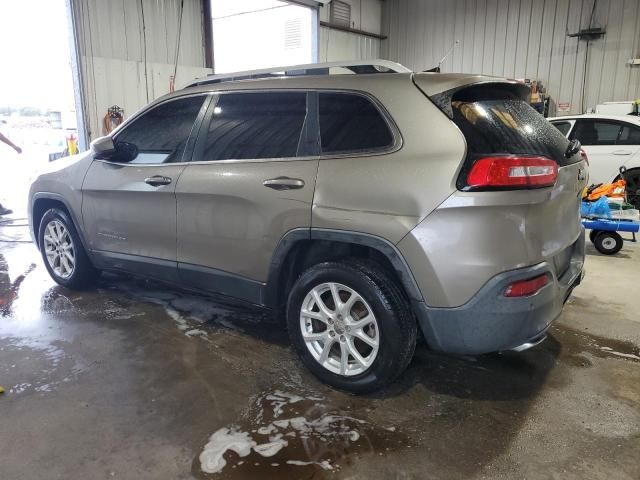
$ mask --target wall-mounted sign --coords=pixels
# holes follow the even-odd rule
[[[558,113],[563,112],[569,112],[571,108],[571,104],[568,102],[559,102],[557,105],[557,111]]]

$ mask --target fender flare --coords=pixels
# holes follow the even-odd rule
[[[38,243],[38,232],[39,226],[34,225],[34,219],[33,210],[37,200],[45,199],[58,201],[64,205],[72,220],[85,250],[89,255],[90,251],[87,247],[88,245],[85,239],[81,223],[78,220],[73,209],[70,206],[66,199],[62,195],[51,192],[37,192],[32,197],[29,215],[29,225],[31,236],[39,251],[40,247]]]
[[[301,228],[291,230],[282,237],[273,254],[263,298],[265,305],[277,307],[279,290],[283,286],[278,284],[287,256],[298,242],[312,240],[322,240],[366,246],[376,250],[386,257],[392,265],[410,300],[420,302],[424,301],[421,293],[413,275],[406,261],[395,245],[381,237],[365,233],[345,230],[339,230],[316,228]]]

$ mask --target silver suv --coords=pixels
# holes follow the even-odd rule
[[[393,380],[406,368],[413,355],[418,328],[432,350],[465,354],[529,348],[544,339],[547,329],[582,276],[585,240],[579,217],[580,195],[588,176],[577,142],[572,143],[527,104],[528,88],[510,80],[463,74],[413,73],[398,64],[379,62],[304,66],[205,78],[158,100],[131,117],[112,134],[94,141],[90,152],[57,161],[33,183],[30,193],[30,225],[47,269],[55,281],[68,288],[86,288],[100,270],[118,270],[173,283],[182,287],[227,295],[285,312],[291,341],[306,366],[327,384],[355,392],[372,391]],[[337,67],[354,74],[333,75]]]

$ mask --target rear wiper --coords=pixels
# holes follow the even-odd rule
[[[569,144],[565,152],[565,158],[568,158],[574,155],[580,151],[581,147],[581,143],[576,139],[573,139]]]

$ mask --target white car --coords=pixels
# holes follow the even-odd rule
[[[571,140],[575,139],[579,140],[587,154],[590,166],[589,184],[608,183],[619,177],[619,167],[624,166],[628,169],[625,178],[627,182],[627,192],[629,201],[638,207],[640,203],[640,117],[628,115],[624,116],[614,115],[589,114],[583,115],[556,117],[547,119],[558,129]]]

